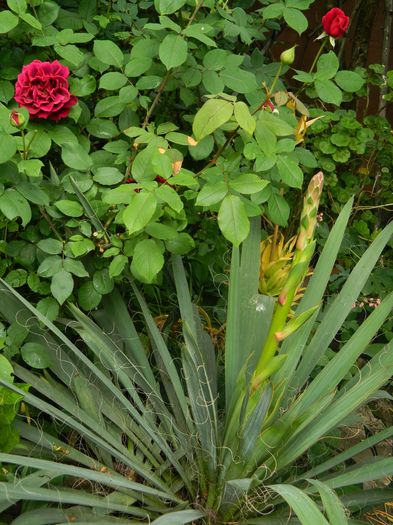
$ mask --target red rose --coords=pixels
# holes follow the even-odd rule
[[[18,76],[15,88],[15,100],[19,103],[19,107],[25,107],[32,118],[36,117],[45,119],[58,120],[68,116],[71,107],[77,103],[77,98],[70,94],[68,82],[69,69],[65,66],[61,65],[58,61],[48,62],[43,62],[35,60],[31,63],[23,67],[21,72]]]
[[[326,34],[330,36],[335,38],[339,38],[343,36],[349,24],[349,17],[339,8],[332,8],[323,16],[322,21],[323,28]]]

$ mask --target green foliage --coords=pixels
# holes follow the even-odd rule
[[[10,364],[0,378],[1,388],[25,400],[35,424],[30,425],[17,415],[15,422],[23,446],[12,453],[0,453],[0,461],[13,465],[23,465],[25,470],[9,471],[7,479],[0,484],[2,510],[19,501],[47,501],[48,507],[38,511],[51,523],[62,523],[67,512],[86,523],[100,523],[96,513],[105,508],[105,523],[180,523],[239,523],[251,525],[267,522],[259,516],[269,510],[268,524],[284,520],[295,523],[350,523],[349,514],[389,497],[389,488],[364,493],[362,483],[393,474],[392,459],[378,457],[371,463],[366,459],[346,468],[349,459],[393,434],[392,426],[340,453],[339,425],[370,398],[390,379],[392,360],[391,342],[381,347],[364,367],[347,376],[360,355],[365,351],[392,310],[393,294],[389,294],[323,368],[318,365],[329,349],[393,232],[392,224],[385,228],[366,251],[329,307],[318,316],[318,310],[343,238],[352,207],[347,203],[330,234],[296,313],[300,326],[289,333],[271,361],[281,361],[255,390],[250,381],[278,311],[273,297],[258,295],[260,232],[258,219],[252,221],[249,235],[240,247],[233,247],[227,312],[225,358],[222,362],[191,301],[185,270],[180,256],[172,256],[171,267],[181,318],[182,335],[171,329],[171,322],[160,332],[145,299],[131,277],[130,282],[133,291],[131,315],[118,290],[105,294],[102,306],[91,319],[70,302],[67,318],[56,326],[4,281],[0,281],[0,316],[9,324],[18,312],[19,324],[30,323],[24,349],[34,351],[37,342],[42,348],[41,358],[49,357],[45,378],[18,363],[12,373],[32,388],[28,393],[12,381]],[[334,454],[315,456],[314,446],[322,446],[328,440]],[[147,349],[145,330],[133,321],[135,309],[141,312],[149,341]],[[69,483],[76,478],[89,481],[77,490],[70,490]],[[37,511],[26,511],[17,520],[31,520]],[[61,424],[61,436],[43,414]],[[104,275],[98,275],[96,285],[106,287]],[[305,460],[309,453],[314,458],[311,468]],[[28,456],[19,454],[27,448]]]
[[[261,215],[274,224],[287,227],[290,210],[303,183],[303,171],[315,167],[315,160],[295,136],[299,115],[283,102],[282,63],[270,64],[257,48],[266,41],[269,28],[287,24],[300,34],[308,27],[304,12],[313,1],[279,1],[249,13],[247,3],[232,8],[228,3],[171,1],[141,2],[70,2],[66,4],[38,0],[32,4],[10,0],[1,14],[0,27],[3,55],[0,70],[0,227],[6,234],[1,248],[0,275],[27,294],[53,317],[66,300],[77,300],[84,309],[95,308],[109,288],[96,289],[94,275],[105,270],[114,281],[121,281],[128,271],[142,283],[160,283],[164,263],[171,253],[198,258],[197,227],[207,215],[218,226],[214,235],[217,244],[220,235],[237,247],[247,236],[252,218]],[[35,59],[48,62],[56,59],[69,68],[70,92],[78,98],[67,120],[30,119],[26,108],[19,109],[25,121],[20,128],[10,123],[10,111],[15,108],[14,85],[23,65]],[[320,57],[315,73],[298,72],[308,86],[307,93],[315,89],[322,101],[340,104],[342,91],[347,96],[361,88],[365,80],[356,72],[339,71],[337,57],[331,50]],[[282,93],[274,111],[265,103]],[[296,112],[308,112],[298,100]],[[342,151],[335,156],[344,162],[345,155]]]

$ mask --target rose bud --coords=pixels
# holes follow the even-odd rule
[[[322,24],[325,34],[331,37],[335,38],[339,38],[343,37],[349,25],[349,17],[339,8],[331,8],[322,18]]]
[[[12,110],[9,117],[10,123],[13,126],[19,129],[23,128],[26,121],[24,115],[16,110]]]
[[[284,65],[288,65],[288,66],[292,65],[295,59],[295,51],[296,45],[294,45],[294,46],[282,52],[280,56],[280,62]]]

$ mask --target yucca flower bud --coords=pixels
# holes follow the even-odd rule
[[[295,59],[295,51],[296,45],[295,45],[290,48],[282,52],[280,56],[280,61],[283,65],[287,65],[289,66],[293,64]]]
[[[300,224],[298,237],[296,247],[299,250],[303,250],[311,241],[313,237],[315,227],[317,222],[318,208],[323,186],[323,172],[318,172],[310,181],[304,200],[303,207],[300,220]]]

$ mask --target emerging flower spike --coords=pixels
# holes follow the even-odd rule
[[[56,60],[52,62],[42,62],[38,60],[34,60],[33,62],[23,67],[21,72],[18,76],[15,88],[15,99],[18,103],[20,107],[25,107],[28,111],[31,118],[39,118],[57,120],[67,117],[70,111],[71,107],[77,103],[77,98],[70,93],[68,83],[69,69],[61,64]]]
[[[325,34],[331,37],[335,38],[339,38],[343,37],[349,25],[349,17],[339,8],[331,8],[322,18],[322,24]]]

